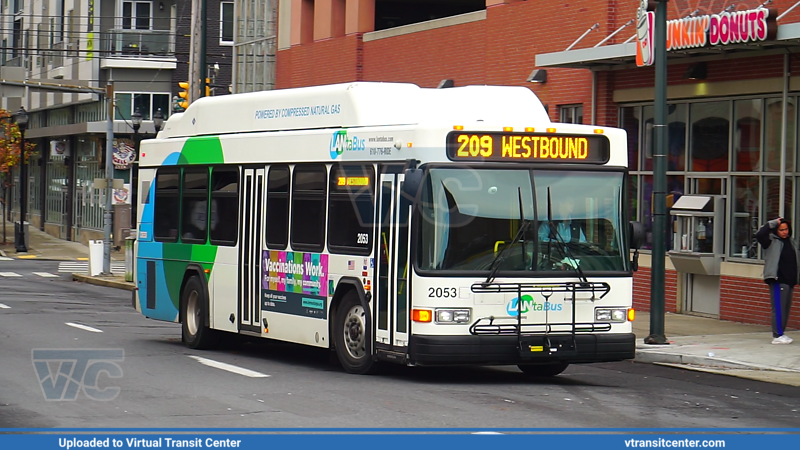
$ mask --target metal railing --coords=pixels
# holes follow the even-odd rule
[[[170,30],[147,30],[125,29],[112,29],[105,32],[103,38],[103,48],[107,56],[118,57],[165,56],[172,56],[174,53],[174,40]]]

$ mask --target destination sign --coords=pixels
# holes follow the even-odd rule
[[[349,177],[339,176],[337,179],[337,186],[370,186],[370,177]]]
[[[603,164],[609,161],[609,139],[602,134],[582,135],[492,132],[488,133],[466,132],[451,132],[447,137],[447,155],[450,160],[457,161],[533,162],[556,162]]]

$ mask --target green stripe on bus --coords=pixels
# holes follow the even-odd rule
[[[207,137],[190,137],[184,144],[179,159],[179,164],[220,164],[224,163],[224,157],[221,144],[219,137],[211,136]]]

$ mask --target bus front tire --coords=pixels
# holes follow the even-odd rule
[[[561,374],[570,365],[567,363],[558,363],[534,364],[522,364],[518,365],[518,368],[527,375],[541,377],[552,377]]]
[[[185,345],[192,349],[205,349],[211,347],[214,340],[213,331],[205,325],[205,318],[207,314],[208,301],[202,283],[198,277],[192,276],[187,282],[181,294],[182,320],[182,340]]]
[[[337,309],[333,332],[337,355],[341,365],[347,372],[357,374],[367,374],[373,370],[374,362],[368,349],[367,322],[367,314],[356,293],[352,291],[347,294]]]

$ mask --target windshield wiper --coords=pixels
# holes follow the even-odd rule
[[[548,185],[547,198],[548,220],[548,225],[550,229],[550,239],[548,243],[548,254],[550,245],[554,237],[557,242],[563,246],[565,257],[569,258],[571,262],[570,266],[573,266],[581,282],[588,283],[588,280],[585,275],[579,264],[575,258],[569,245],[564,240],[557,231],[555,224],[552,222],[551,205],[551,191]],[[549,253],[548,258],[551,256]]]
[[[532,222],[530,220],[524,219],[523,214],[522,204],[521,187],[518,187],[520,210],[520,217],[521,223],[518,231],[510,243],[501,250],[493,260],[489,267],[491,270],[483,284],[485,286],[489,285],[490,283],[494,281],[495,275],[504,259],[505,252],[520,240]],[[524,253],[525,249],[522,249],[524,259]]]

